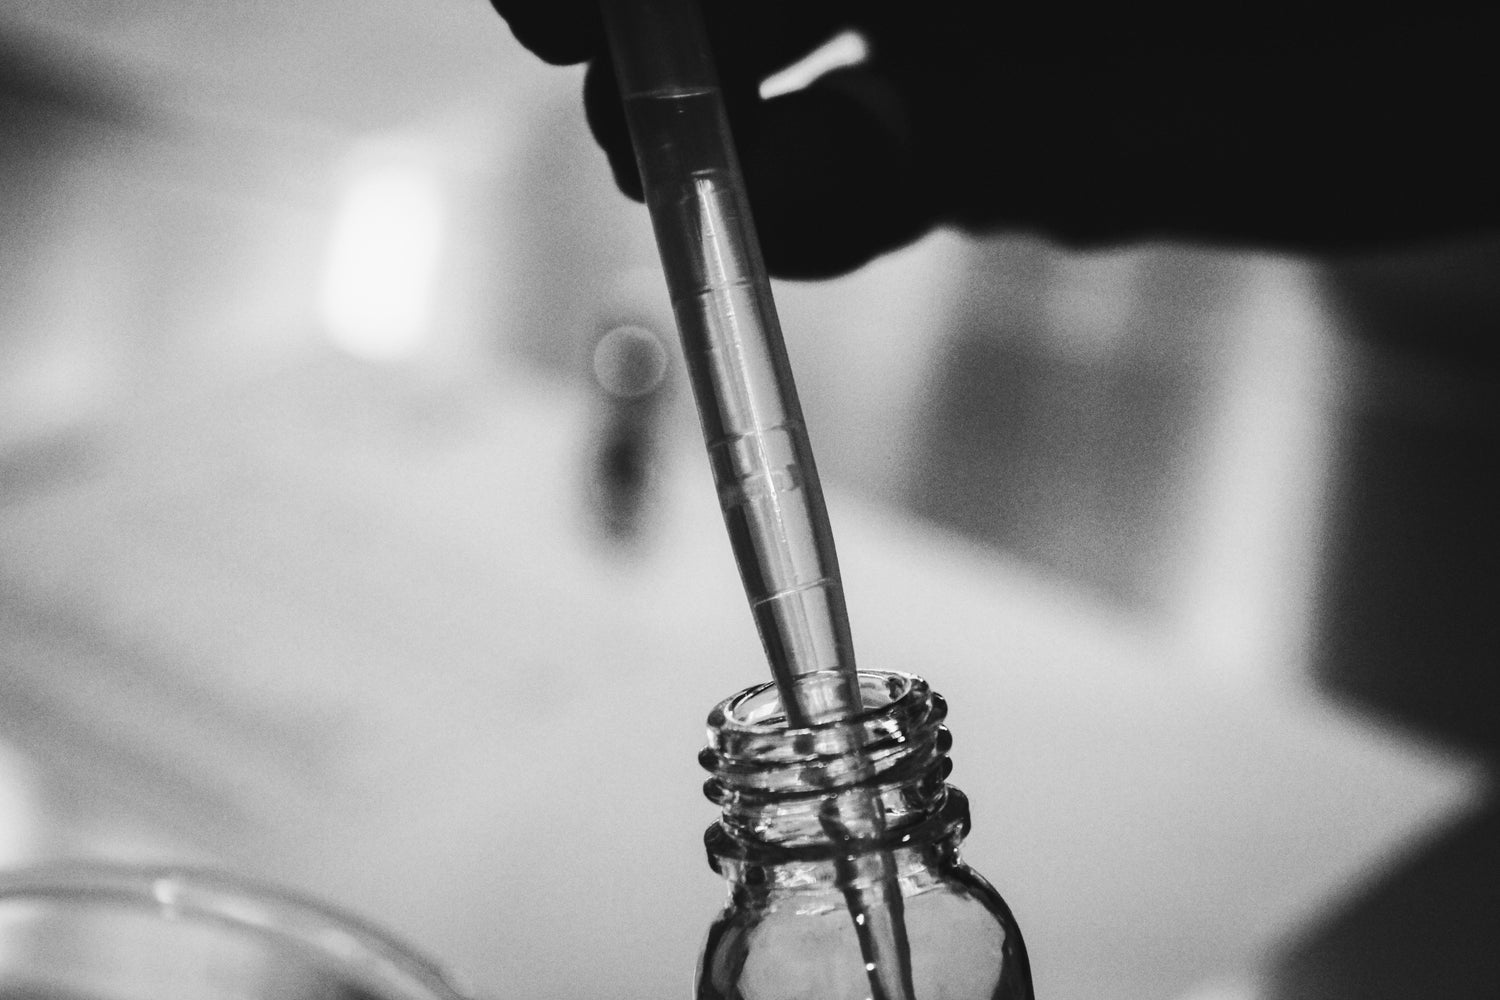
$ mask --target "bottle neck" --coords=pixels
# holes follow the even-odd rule
[[[820,862],[870,851],[913,853],[960,840],[969,828],[965,797],[946,785],[951,737],[944,724],[947,703],[920,678],[901,673],[861,672],[859,679],[864,711],[853,719],[804,727],[789,727],[775,687],[767,683],[744,691],[719,704],[709,716],[709,741],[699,760],[711,773],[704,793],[721,808],[721,820],[705,834],[712,862],[722,872],[726,863]]]

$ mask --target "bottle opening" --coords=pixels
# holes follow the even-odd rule
[[[951,738],[944,724],[946,704],[921,677],[905,673],[865,671],[859,677],[864,711],[852,718],[802,727],[789,727],[776,688],[768,683],[749,688],[720,703],[709,716],[709,743],[699,761],[711,774],[704,793],[723,809],[720,826],[726,835],[745,846],[752,843],[811,848],[832,846],[825,821],[829,803],[875,797],[892,838],[931,820],[946,829],[952,817],[938,819],[945,811]]]
[[[784,731],[789,728],[780,693],[775,684],[768,682],[741,692],[717,706],[710,716],[709,725],[760,731]],[[893,672],[861,671],[859,681],[862,709],[854,719],[838,720],[802,728],[810,730],[844,725],[889,708],[912,696],[917,685],[926,688],[926,682],[913,675]],[[842,678],[837,671],[817,671],[798,677],[798,683],[808,686],[818,686],[835,682],[842,683]]]
[[[880,771],[887,757],[903,760],[926,757],[924,750],[945,754],[949,743],[945,727],[946,704],[921,677],[905,673],[860,671],[859,683],[864,710],[852,717],[801,727],[789,726],[776,686],[766,683],[749,688],[721,702],[708,716],[709,742],[699,760],[705,768],[738,785],[737,775],[746,775],[750,784],[766,787],[809,782],[823,789],[848,783],[838,779],[845,770]]]

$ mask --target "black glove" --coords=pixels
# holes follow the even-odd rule
[[[1236,24],[1221,9],[1195,20],[1135,5],[1051,5],[1045,10],[946,0],[758,0],[754,3],[705,0],[704,12],[768,268],[781,277],[821,277],[847,271],[944,223],[970,229],[1024,229],[1079,246],[1155,237],[1300,251],[1333,251],[1474,232],[1500,225],[1494,178],[1500,169],[1486,135],[1496,97],[1497,17],[1478,13],[1461,20],[1365,14],[1357,24],[1313,4],[1276,19],[1257,10]],[[590,62],[584,91],[587,118],[625,194],[642,196],[595,1],[586,0],[491,0],[522,44],[552,64]],[[762,101],[758,83],[847,28],[867,39],[871,56],[860,65],[831,72],[797,93]]]

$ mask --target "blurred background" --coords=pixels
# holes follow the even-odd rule
[[[71,856],[207,861],[280,881],[358,910],[459,971],[482,997],[686,996],[697,950],[722,891],[703,859],[700,832],[713,818],[694,759],[711,704],[766,674],[714,505],[644,211],[617,194],[581,117],[581,70],[545,67],[518,47],[482,0],[327,0],[289,5],[200,0],[0,5],[0,865]],[[956,782],[976,805],[967,857],[1007,896],[1029,938],[1039,995],[1048,998],[1471,997],[1494,986],[1500,909],[1492,780],[1496,735],[1493,490],[1497,421],[1488,344],[1500,315],[1495,241],[1330,264],[1158,244],[1082,255],[1019,234],[975,240],[941,232],[841,280],[777,286],[783,322],[827,488],[864,666],[922,672],[951,700]]]

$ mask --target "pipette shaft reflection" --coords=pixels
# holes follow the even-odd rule
[[[864,708],[829,520],[811,450],[705,36],[693,0],[603,0],[602,7],[631,135],[730,541],[789,726],[798,727],[853,718]],[[874,1000],[911,1000],[911,963],[902,921],[901,890],[888,852],[878,852],[879,869],[844,886]],[[834,796],[829,817],[832,827],[863,843],[878,842],[886,827],[881,802],[870,794]]]
[[[772,671],[792,725],[801,725],[847,717],[861,708],[850,629],[828,516],[741,178],[729,138],[728,126],[707,53],[660,45],[658,36],[641,35],[675,22],[688,3],[602,4],[610,29],[622,94],[721,506],[744,588]]]

